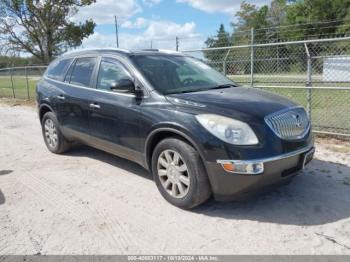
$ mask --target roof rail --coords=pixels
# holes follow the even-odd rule
[[[150,51],[159,52],[159,49],[155,49],[149,48],[151,49],[140,49],[140,51]]]
[[[88,51],[117,51],[125,53],[130,53],[130,50],[118,48],[85,48],[83,49],[78,49],[69,51],[64,53],[63,55],[73,54],[76,53]]]

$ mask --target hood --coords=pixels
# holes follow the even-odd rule
[[[250,117],[263,118],[268,115],[277,111],[290,107],[296,106],[296,104],[289,100],[280,96],[264,91],[258,89],[241,87],[233,87],[231,88],[227,88],[196,92],[188,93],[184,93],[168,95],[168,97],[181,99],[182,100],[189,101],[202,106],[202,109],[209,113],[221,114],[230,116],[234,113],[242,118]],[[170,102],[174,103],[172,98]],[[192,103],[188,103],[189,107]]]

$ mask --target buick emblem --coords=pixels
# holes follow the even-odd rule
[[[296,125],[297,127],[301,127],[302,125],[303,124],[299,114],[293,114],[292,116],[295,120]]]

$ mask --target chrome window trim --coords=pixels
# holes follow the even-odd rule
[[[114,59],[123,65],[129,72],[134,79],[140,81],[142,85],[142,89],[145,95],[141,98],[146,99],[150,97],[150,94],[153,89],[144,79],[142,76],[134,66],[129,59],[125,58],[124,56],[117,53],[106,54],[90,53],[85,54],[69,55],[57,59],[73,59],[73,60],[67,69],[65,73],[63,81],[53,79],[47,76],[48,75],[43,75],[43,78],[60,84],[64,84],[73,87],[85,89],[98,91],[99,92],[122,96],[132,97],[136,98],[136,94],[126,94],[105,90],[101,90],[96,88],[96,86],[92,87],[86,87],[72,84],[64,81],[69,69],[72,65],[78,58],[95,57],[98,59],[97,64],[98,62],[97,70],[99,70],[101,60],[104,58]]]
[[[105,90],[101,90],[94,88],[81,86],[72,84],[65,82],[58,81],[47,77],[48,76],[44,76],[44,79],[55,82],[61,84],[67,85],[72,87],[79,88],[83,89],[88,90],[99,92],[111,94],[116,95],[126,96],[131,97],[136,97],[136,95],[134,94],[126,94],[114,92]],[[143,96],[143,98],[147,98],[149,96]]]
[[[265,163],[275,161],[292,157],[296,156],[314,149],[314,145],[313,144],[300,149],[290,152],[282,154],[272,157],[258,159],[246,160],[219,160],[215,161],[219,164],[230,163],[243,163],[248,164],[261,163]]]
[[[268,119],[274,116],[282,114],[286,112],[292,111],[294,109],[301,109],[305,110],[304,107],[300,106],[292,106],[294,107],[289,107],[272,113],[264,117],[264,121],[273,132],[276,136],[283,140],[290,141],[298,140],[304,138],[309,132],[311,128],[311,122],[309,116],[308,117],[308,125],[304,132],[301,134],[288,139],[289,138],[286,138],[277,133],[273,127],[269,122]]]

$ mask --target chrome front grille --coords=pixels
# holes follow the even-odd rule
[[[310,122],[306,112],[303,107],[295,107],[297,108],[292,108],[274,113],[269,115],[265,117],[265,121],[268,125],[274,132],[277,136],[283,139],[290,140],[299,139],[305,136],[308,132],[310,128]]]

